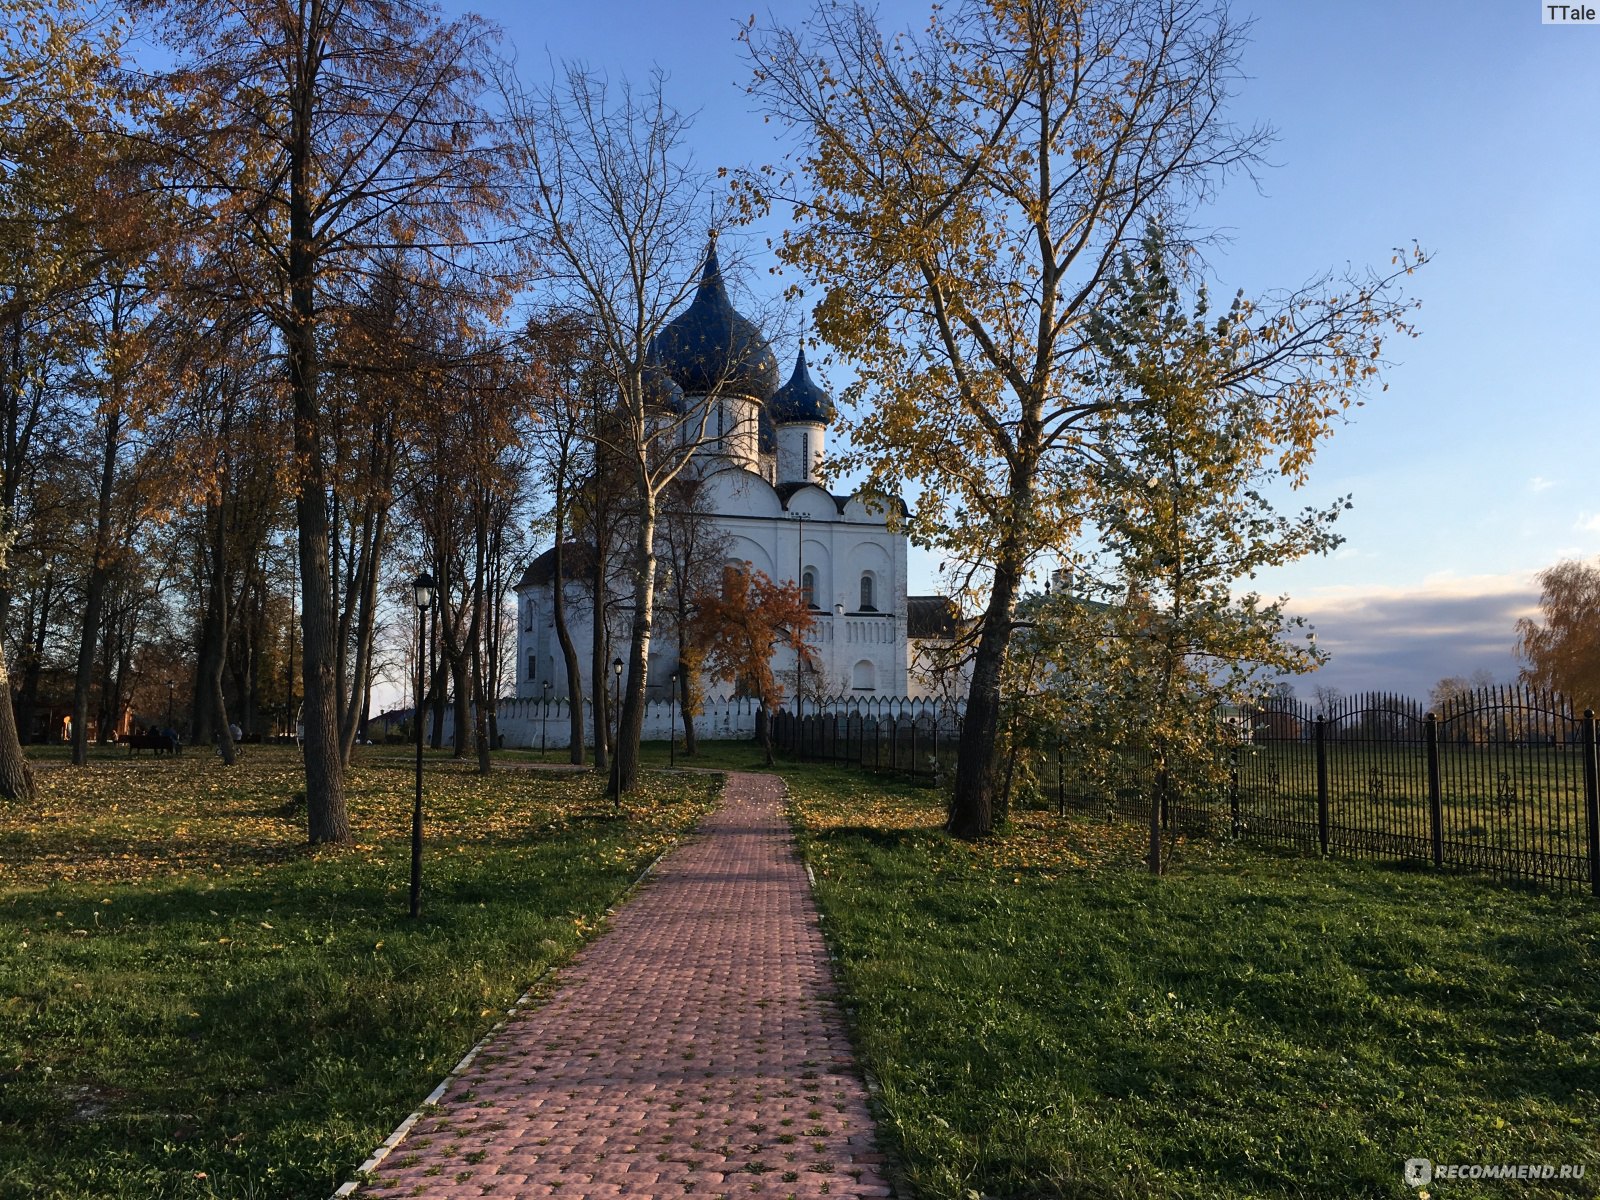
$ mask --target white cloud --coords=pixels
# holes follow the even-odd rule
[[[1581,515],[1576,522],[1574,528],[1584,532],[1591,532],[1600,533],[1600,513],[1586,513]]]
[[[1317,643],[1331,655],[1328,665],[1304,682],[1303,692],[1316,683],[1332,685],[1348,693],[1386,690],[1423,698],[1439,678],[1485,670],[1500,681],[1513,681],[1520,666],[1514,651],[1516,620],[1538,612],[1538,590],[1530,574],[1460,576],[1448,573],[1433,576],[1416,585],[1365,587],[1346,585],[1313,589],[1294,595],[1287,606],[1290,613],[1306,617],[1315,627]]]
[[[1556,482],[1541,476],[1534,476],[1528,480],[1527,487],[1528,491],[1537,493],[1548,490],[1556,486]]]

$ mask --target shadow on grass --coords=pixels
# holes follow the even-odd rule
[[[937,830],[917,829],[885,828],[867,825],[832,826],[809,832],[807,836],[811,842],[818,844],[838,844],[855,843],[881,850],[896,850],[941,839],[942,835]]]

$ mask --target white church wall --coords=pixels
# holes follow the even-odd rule
[[[709,512],[717,514],[742,514],[752,516],[781,517],[784,511],[782,502],[773,487],[758,475],[743,470],[723,470],[709,476],[702,482],[700,494]]]
[[[865,695],[904,695],[910,690],[906,637],[906,537],[885,527],[883,506],[853,498],[841,509],[834,497],[816,485],[797,488],[786,503],[759,475],[725,469],[706,478],[702,494],[718,526],[730,538],[729,559],[747,563],[776,581],[801,580],[808,569],[815,573],[815,625],[807,639],[826,680],[843,690],[858,686]],[[519,625],[518,696],[542,701],[544,680],[551,680],[553,697],[565,695],[565,670],[555,641],[547,585],[521,597],[534,597],[532,630],[527,629],[527,608]],[[582,674],[588,686],[590,607],[579,585],[568,583],[568,620],[579,655]],[[651,662],[651,678],[662,686],[676,662],[675,649],[657,639]],[[873,613],[860,613],[860,579],[865,572],[873,578]],[[780,651],[773,662],[780,679],[793,677],[795,664],[792,652]],[[535,656],[535,671],[528,675],[527,654]],[[861,661],[871,662],[871,672],[855,671]],[[850,682],[871,677],[871,685]]]

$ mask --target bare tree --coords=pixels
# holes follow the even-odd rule
[[[710,176],[695,167],[683,144],[690,121],[666,103],[659,73],[642,93],[608,86],[602,77],[568,66],[554,85],[528,89],[504,71],[500,84],[518,147],[522,185],[518,197],[524,229],[541,245],[555,298],[573,311],[584,313],[611,396],[611,408],[595,432],[630,486],[628,568],[632,608],[626,665],[627,680],[613,770],[619,791],[632,790],[637,779],[658,569],[655,543],[662,497],[705,439],[706,417],[718,387],[713,380],[707,402],[689,407],[664,403],[651,352],[674,310],[700,285],[722,287],[712,248],[702,255],[708,210],[713,232],[719,219]],[[602,707],[603,670],[594,678],[597,725]]]
[[[582,514],[582,498],[595,464],[592,422],[607,393],[604,371],[599,366],[590,322],[581,314],[556,311],[531,319],[524,334],[536,376],[532,402],[543,434],[534,445],[550,494],[549,524],[553,534],[552,567],[552,620],[567,683],[570,763],[581,766],[585,763],[584,692],[579,656],[571,633],[566,592],[567,571],[574,566],[567,538]],[[603,691],[603,680],[596,676],[596,693]]]

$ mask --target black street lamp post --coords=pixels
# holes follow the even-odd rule
[[[619,656],[613,661],[614,681],[613,691],[612,750],[612,787],[614,806],[620,811],[620,777],[618,747],[620,736],[620,682],[624,663]]]
[[[669,677],[670,688],[669,701],[669,764],[675,768],[676,728],[676,715],[677,683],[678,675],[675,670]]]
[[[426,679],[426,645],[427,611],[434,600],[435,580],[425,571],[413,581],[415,602],[418,610],[418,661],[415,715],[415,796],[412,819],[411,869],[409,897],[409,913],[412,918],[420,917],[422,842],[422,764],[423,758],[422,717]]]
[[[547,752],[547,731],[549,712],[550,693],[552,685],[547,679],[542,685],[544,694],[544,705],[541,726],[541,761]]]
[[[175,729],[174,720],[174,693],[175,681],[168,679],[166,683],[169,695],[167,729]]]

